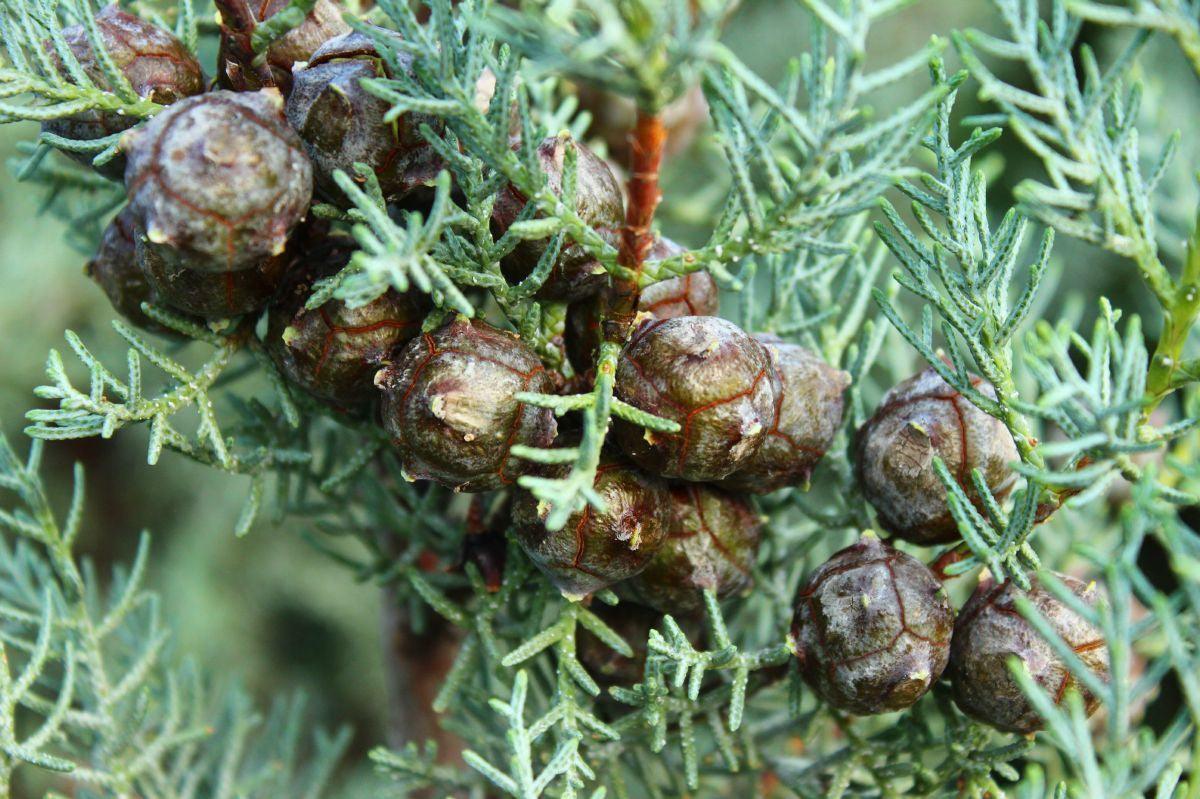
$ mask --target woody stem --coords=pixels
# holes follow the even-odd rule
[[[214,0],[214,4],[219,14],[223,45],[229,46],[232,52],[226,54],[242,64],[253,67],[257,76],[264,86],[275,86],[275,78],[267,64],[255,64],[256,56],[251,43],[252,36],[259,22],[248,0]],[[218,70],[226,70],[226,64],[220,64]]]
[[[386,679],[386,728],[388,744],[398,750],[408,743],[432,740],[438,744],[439,762],[455,762],[463,748],[462,740],[441,728],[432,706],[437,693],[457,654],[459,640],[450,626],[439,619],[433,619],[422,633],[414,630],[411,617],[393,582],[382,587],[380,626]],[[400,555],[400,542],[394,534],[380,533],[380,548],[394,559]]]
[[[631,157],[627,207],[617,262],[628,270],[628,276],[614,278],[607,297],[604,334],[608,342],[623,343],[631,331],[637,308],[642,273],[647,254],[653,245],[652,221],[661,198],[659,178],[667,130],[659,113],[639,109],[634,128],[630,135]]]

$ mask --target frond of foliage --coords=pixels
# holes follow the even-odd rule
[[[171,654],[169,630],[163,624],[156,595],[143,587],[150,539],[143,533],[135,561],[111,575],[101,575],[76,555],[75,544],[86,520],[84,472],[76,467],[73,500],[63,512],[52,507],[38,472],[44,446],[37,441],[22,461],[4,438],[0,438],[1,527],[5,534],[0,544],[0,661],[0,791],[9,796],[16,780],[31,779],[30,772],[40,769],[52,773],[46,782],[57,795],[94,796],[138,795],[178,798],[199,795],[239,797],[320,796],[347,742],[348,732],[312,735],[300,700],[281,701],[267,714],[259,714],[246,697],[231,686],[221,684]]]
[[[560,247],[579,244],[615,279],[636,277],[574,207],[575,163],[567,157],[562,197],[550,190],[533,147],[546,136],[584,136],[568,80],[598,86],[656,111],[701,82],[728,190],[712,208],[705,241],[644,271],[643,284],[705,268],[733,290],[742,325],[803,343],[852,376],[845,421],[809,492],[785,490],[760,500],[766,530],[751,594],[720,603],[709,593],[701,624],[665,615],[645,641],[624,641],[596,612],[621,600],[607,590],[586,605],[560,596],[510,541],[498,585],[468,558],[463,568],[429,569],[427,558],[458,565],[465,532],[502,534],[505,497],[474,499],[408,480],[376,427],[326,415],[282,381],[250,324],[200,326],[158,307],[145,310],[192,342],[179,348],[113,323],[129,350],[123,365],[105,365],[76,333],[65,334],[72,358],[53,350],[26,433],[39,441],[28,464],[0,448],[0,482],[18,501],[0,519],[13,534],[0,551],[0,636],[8,663],[0,673],[0,779],[30,767],[61,773],[61,793],[167,796],[318,796],[345,738],[321,737],[305,750],[298,711],[284,706],[261,727],[244,699],[217,701],[207,681],[173,665],[153,598],[140,585],[145,555],[112,579],[96,576],[74,556],[83,489],[60,525],[35,474],[42,440],[113,436],[139,424],[149,428],[149,462],[168,450],[247,481],[239,535],[265,520],[304,520],[313,544],[394,596],[417,631],[449,625],[462,639],[434,706],[444,728],[466,741],[465,770],[443,765],[432,743],[371,754],[398,795],[553,797],[784,796],[1195,797],[1200,707],[1200,540],[1180,508],[1200,502],[1199,360],[1189,336],[1200,313],[1200,226],[1182,249],[1163,244],[1161,187],[1179,152],[1172,131],[1140,131],[1138,61],[1151,37],[1168,35],[1198,64],[1197,4],[1162,0],[1127,3],[994,0],[1001,31],[962,31],[950,39],[966,70],[948,75],[939,38],[891,66],[866,68],[867,37],[882,34],[905,0],[806,0],[810,37],[778,86],[767,83],[719,40],[725,3],[580,0],[525,2],[519,12],[479,0],[432,0],[423,22],[409,2],[380,0],[369,19],[401,32],[402,47],[354,17],[391,67],[410,54],[416,67],[362,83],[398,115],[415,110],[445,123],[422,133],[446,162],[427,212],[390,213],[372,174],[340,175],[351,210],[318,205],[315,212],[348,228],[359,247],[347,267],[315,288],[309,308],[335,297],[356,305],[413,287],[434,298],[426,330],[457,314],[498,319],[571,379],[560,345],[565,308],[534,299]],[[962,543],[934,553],[952,586],[983,568],[1024,585],[1035,575],[1068,604],[1074,599],[1049,570],[1094,576],[1107,601],[1082,613],[1105,634],[1113,679],[1098,680],[1030,607],[1022,609],[1105,708],[1090,725],[1078,700],[1059,706],[1019,672],[1048,729],[1032,739],[998,733],[961,715],[943,684],[903,716],[854,719],[818,701],[798,678],[788,634],[794,593],[806,573],[876,520],[852,473],[852,438],[882,391],[926,364],[1014,436],[1020,487],[1002,502],[973,474],[980,503],[938,462]],[[11,0],[0,6],[0,121],[40,120],[103,107],[146,118],[156,112],[113,81],[104,88],[53,68],[43,46],[65,21],[95,14],[87,3]],[[573,393],[520,395],[521,401],[578,416],[579,442],[548,449],[513,448],[513,457],[567,468],[519,482],[550,508],[549,528],[598,498],[592,486],[613,417],[665,432],[677,426],[623,403],[612,393],[619,344],[600,346],[593,385]],[[1118,255],[1160,312],[1146,321],[1106,300],[1082,311],[1059,301],[1063,240]],[[73,222],[83,243],[120,203],[119,194],[48,153],[68,144],[41,137],[15,169],[47,190],[47,207]],[[1007,211],[979,167],[1001,135],[1030,152],[1043,173],[1020,184]],[[649,652],[639,681],[603,688],[580,660],[579,639],[588,634],[617,653]],[[506,281],[499,261],[522,240],[554,239],[546,258],[520,283]],[[497,190],[509,183],[529,200],[527,215],[498,237],[489,222]],[[1078,41],[1086,21],[1127,28],[1120,50],[1103,58]],[[190,47],[204,29],[186,2],[168,16]],[[1148,574],[1139,557],[1149,542],[1168,553],[1170,581]],[[303,2],[256,38],[259,52],[303,17]],[[954,104],[976,90],[987,111],[959,123]],[[1117,483],[1131,484],[1131,498],[1114,514],[1106,498]],[[1166,685],[1180,698],[1174,706],[1145,718]],[[911,94],[881,111],[868,107],[901,86]],[[476,89],[489,75],[496,87],[484,105]],[[974,388],[973,373],[995,386],[994,399]]]

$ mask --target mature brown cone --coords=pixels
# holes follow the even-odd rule
[[[125,76],[138,96],[161,105],[168,105],[184,97],[203,93],[205,82],[200,65],[183,43],[169,32],[124,11],[114,4],[103,7],[94,17],[101,42],[116,68]],[[73,139],[94,140],[122,132],[136,124],[138,119],[116,113],[93,110],[43,123],[42,129],[49,133]],[[99,86],[108,86],[102,66],[82,25],[72,25],[62,31],[66,44],[89,78]],[[126,161],[124,155],[119,155],[97,169],[99,173],[113,180],[120,180],[125,173]],[[96,154],[64,151],[71,158],[89,166]],[[55,62],[60,60],[48,41],[46,46]]]
[[[633,576],[645,568],[664,541],[669,521],[669,495],[664,482],[616,461],[609,461],[598,468],[594,488],[604,501],[604,511],[598,510],[590,504],[570,515],[561,530],[549,532],[543,524],[550,509],[527,492],[522,492],[514,502],[512,514],[517,540],[531,559],[566,596],[580,598]]]
[[[689,483],[670,487],[669,523],[666,541],[645,569],[626,584],[639,601],[663,613],[676,614],[692,612],[703,607],[702,590],[713,589],[722,598],[744,591],[753,584],[751,569],[756,561],[762,524],[754,510],[745,500],[716,488],[701,484]]]
[[[329,0],[317,0],[301,23],[276,40],[267,48],[265,64],[270,72],[272,84],[286,95],[290,91],[292,83],[292,71],[295,64],[309,61],[318,47],[328,40],[348,32],[350,28],[343,18],[340,3]],[[237,34],[223,27],[218,54],[218,81],[222,88],[245,92],[264,88],[263,81],[253,60],[245,58]],[[254,23],[261,23],[288,7],[290,0],[250,0],[249,7]]]
[[[842,710],[860,715],[891,712],[911,707],[936,682],[946,667],[955,616],[943,586],[920,561],[879,541],[872,533],[831,557],[808,578],[797,594],[792,632],[803,678],[826,702]]]
[[[875,413],[857,433],[856,471],[863,493],[876,510],[885,530],[921,546],[953,541],[960,535],[946,502],[946,488],[933,469],[933,456],[940,457],[968,496],[978,502],[970,472],[978,467],[995,498],[1002,500],[1012,489],[1016,477],[1009,465],[1019,458],[1013,439],[1003,423],[983,412],[951,387],[930,367],[888,391]],[[986,396],[995,397],[992,386],[977,376],[972,385]]]
[[[268,353],[289,380],[318,399],[339,410],[355,413],[366,411],[379,396],[373,377],[388,356],[420,332],[420,326],[431,305],[426,295],[414,289],[404,293],[389,290],[368,304],[351,308],[343,300],[331,299],[311,311],[304,309],[316,281],[332,276],[346,265],[357,246],[349,236],[329,236],[305,247],[292,269],[287,286],[270,309],[265,343]]]
[[[638,310],[658,320],[683,316],[715,316],[719,308],[719,292],[716,282],[708,271],[701,270],[682,276],[663,280],[646,287],[639,296]],[[566,321],[565,340],[568,356],[577,372],[584,373],[593,367],[602,335],[600,317],[605,301],[604,295],[596,295],[571,304],[568,309]],[[659,237],[648,254],[648,262],[659,261],[682,253],[686,249],[670,239]]]
[[[619,445],[643,469],[666,477],[697,481],[719,480],[744,466],[763,444],[774,413],[774,398],[769,358],[763,346],[731,322],[717,317],[679,317],[646,322],[636,331],[622,353],[616,372],[615,393],[620,399],[640,409],[678,423],[682,429],[677,433],[654,432],[629,422],[616,420],[614,430]]]
[[[763,345],[771,359],[775,396],[775,411],[766,441],[745,466],[722,481],[721,485],[731,490],[758,493],[768,493],[784,487],[806,485],[813,470],[831,444],[841,424],[844,401],[843,395],[851,380],[848,374],[827,364],[811,351],[768,334],[755,334],[755,338]]]
[[[607,164],[584,145],[571,139],[556,136],[544,139],[538,147],[537,154],[549,188],[558,195],[562,192],[566,152],[569,147],[577,154],[575,210],[584,221],[615,246],[624,220],[624,210],[620,185]],[[572,302],[597,293],[607,285],[607,274],[602,265],[581,246],[567,239],[549,275],[536,294],[537,299]],[[501,262],[506,279],[514,283],[524,279],[534,270],[549,244],[549,240],[522,241]],[[492,223],[495,235],[500,237],[517,221],[529,200],[510,184],[500,191],[493,206]]]
[[[139,234],[130,211],[126,207],[106,227],[97,252],[85,267],[86,272],[104,291],[114,309],[134,325],[151,332],[169,335],[172,331],[148,316],[141,309],[142,303],[163,304],[162,298],[157,296],[138,264],[136,256],[136,240]]]
[[[290,232],[306,215],[312,193],[312,168],[299,140],[281,115],[282,100],[276,89],[241,93],[217,91],[175,103],[142,127],[127,134],[129,160],[125,178],[131,208],[144,232],[148,259],[163,268],[211,272],[229,272],[259,268],[270,258],[283,254]]]
[[[280,290],[290,263],[290,255],[284,254],[267,258],[257,267],[230,272],[218,273],[194,270],[178,266],[161,258],[161,250],[149,246],[143,234],[137,241],[137,263],[152,292],[165,304],[183,313],[211,320],[235,317],[265,308]]]
[[[390,123],[384,120],[392,104],[366,91],[360,83],[365,79],[391,76],[371,37],[353,30],[323,43],[304,67],[295,71],[293,88],[287,102],[287,118],[297,130],[314,165],[317,191],[331,202],[346,206],[350,201],[336,184],[333,173],[339,169],[357,181],[356,162],[373,168],[385,199],[396,200],[433,181],[442,162],[420,133],[423,123],[438,131],[442,127],[438,118],[413,112],[403,114]],[[403,67],[411,72],[412,56],[399,50],[397,57]],[[402,43],[401,35],[378,27],[377,34]]]
[[[1080,689],[1088,715],[1098,708],[1099,700],[1079,684],[1057,653],[1017,609],[1015,598],[1023,595],[1092,672],[1107,680],[1109,676],[1109,657],[1103,634],[1035,581],[1027,593],[1011,582],[998,584],[989,576],[982,580],[963,608],[955,627],[948,674],[952,681],[956,704],[965,714],[1004,731],[1028,734],[1041,729],[1044,723],[1009,671],[1009,661],[1015,659],[1024,664],[1033,680],[1060,704],[1069,689]],[[1055,575],[1089,607],[1099,600],[1094,586],[1065,575]]]
[[[394,363],[377,373],[375,383],[384,392],[383,424],[399,452],[406,474],[413,479],[431,479],[460,491],[487,491],[510,485],[529,467],[527,462],[509,456],[513,444],[547,448],[555,438],[556,424],[551,410],[521,403],[515,396],[519,392],[550,392],[553,383],[534,352],[516,336],[477,320],[457,319],[433,332],[420,335],[405,346]]]
[[[682,316],[716,316],[719,309],[719,289],[712,275],[707,270],[699,270],[677,277],[661,280],[646,287],[639,295],[638,310],[649,314],[655,318],[664,319]],[[658,237],[646,256],[651,263],[682,255],[687,249],[669,238]]]

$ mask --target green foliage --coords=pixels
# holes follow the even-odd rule
[[[1175,276],[1160,255],[1152,196],[1171,163],[1180,134],[1169,135],[1149,168],[1142,167],[1136,118],[1143,91],[1139,83],[1124,91],[1125,77],[1154,27],[1139,28],[1106,70],[1102,70],[1091,48],[1076,45],[1084,18],[1070,15],[1065,4],[1055,1],[1049,21],[1040,21],[1036,3],[1006,0],[995,3],[1012,37],[1004,40],[971,30],[955,38],[958,51],[981,85],[983,93],[1003,111],[998,118],[1044,165],[1048,182],[1029,180],[1018,186],[1017,196],[1030,216],[1057,230],[1130,259],[1164,311],[1163,330],[1151,359],[1144,419],[1173,388],[1173,377],[1181,362],[1188,333],[1200,314],[1200,256],[1187,257]],[[981,60],[977,51],[1025,65],[1035,90],[1018,89],[999,79]],[[1083,76],[1077,74],[1073,53],[1078,49]],[[1191,26],[1197,25],[1193,9]]]
[[[170,632],[163,627],[156,596],[143,587],[150,537],[143,533],[134,563],[105,579],[74,550],[84,519],[84,474],[77,465],[71,504],[61,517],[52,507],[38,473],[44,445],[35,441],[27,460],[21,461],[5,439],[0,437],[0,488],[5,492],[0,524],[6,535],[0,543],[0,656],[0,791],[7,795],[16,779],[38,767],[58,774],[48,783],[61,793],[80,796],[141,795],[176,798],[195,795],[254,797],[320,795],[348,740],[347,730],[332,736],[318,733],[310,746],[305,742],[309,727],[300,701],[280,702],[265,716],[258,714],[243,694],[215,682],[169,654]]]
[[[577,0],[570,2],[535,2],[524,5],[520,10],[497,8],[490,20],[500,38],[550,72],[608,88],[650,110],[659,110],[683,95],[696,80],[698,67],[703,64],[716,44],[719,22],[729,11],[726,4],[717,0],[650,2],[638,0],[621,8],[603,0]]]
[[[443,232],[456,221],[448,216],[450,182],[448,173],[441,173],[436,188],[436,195],[427,219],[413,213],[403,228],[389,217],[374,174],[364,169],[365,192],[342,172],[336,176],[339,185],[353,201],[355,207],[347,216],[356,222],[353,232],[361,248],[345,269],[317,286],[305,307],[317,308],[333,297],[345,300],[352,308],[369,303],[391,288],[402,292],[414,287],[426,293],[439,292],[444,305],[468,316],[474,315],[474,308],[456,284],[471,285],[469,271],[454,270],[432,254],[441,242]]]
[[[316,4],[316,0],[289,0],[288,4],[263,22],[255,27],[251,39],[252,50],[256,53],[264,53],[272,43],[284,36],[290,31],[302,24],[306,15],[310,13]]]
[[[23,159],[11,159],[8,166],[19,178],[38,188],[44,196],[40,210],[64,221],[68,227],[66,239],[73,249],[89,255],[94,251],[108,217],[126,201],[123,188],[96,174],[82,171],[53,158],[48,158],[53,149],[43,144],[22,142],[21,151],[27,156]]]
[[[1056,329],[1044,322],[1026,336],[1024,360],[1040,389],[1035,403],[1020,399],[1013,342],[1025,323],[1050,260],[1053,230],[1047,230],[1025,277],[1018,279],[1018,263],[1028,222],[1016,211],[1009,211],[995,231],[990,230],[983,177],[971,171],[972,155],[1000,134],[999,129],[977,130],[959,147],[953,147],[948,136],[952,96],[946,100],[929,143],[939,169],[918,184],[902,183],[900,188],[913,199],[912,213],[931,244],[921,240],[890,204],[884,203],[879,235],[904,267],[894,278],[903,288],[925,301],[919,331],[904,321],[896,304],[876,289],[876,299],[886,317],[956,391],[1007,425],[1022,458],[1017,470],[1027,479],[1006,515],[978,474],[973,476],[984,506],[977,509],[944,466],[940,472],[949,492],[951,509],[975,558],[955,565],[961,573],[981,563],[1024,584],[1023,568],[1039,568],[1040,562],[1026,541],[1046,515],[1070,496],[1077,507],[1098,497],[1119,473],[1137,482],[1142,476],[1131,455],[1160,448],[1164,440],[1188,432],[1192,420],[1158,431],[1142,424],[1148,359],[1136,316],[1123,336],[1116,327],[1120,315],[1105,303],[1091,342],[1083,340],[1066,321]],[[1038,444],[1034,417],[1062,428],[1070,440]],[[973,385],[972,372],[984,376],[996,391],[994,401]],[[1195,502],[1193,498],[1159,484],[1158,492],[1178,502]],[[938,350],[934,339],[936,314],[945,350]],[[1087,369],[1077,368],[1073,356],[1085,361]],[[1026,281],[1013,297],[1016,280]]]
[[[1198,74],[1200,74],[1200,7],[1192,0],[1132,0],[1117,4],[1087,0],[1068,0],[1067,7],[1071,14],[1083,20],[1138,30],[1163,32],[1174,38],[1189,60]]]
[[[146,310],[191,343],[167,345],[115,323],[129,353],[120,370],[103,365],[78,335],[66,333],[77,364],[52,351],[27,433],[39,440],[103,437],[146,424],[151,464],[167,449],[250,481],[239,535],[263,518],[307,524],[313,544],[392,596],[415,632],[452,629],[460,643],[433,705],[445,730],[465,740],[468,770],[444,765],[433,742],[371,755],[400,795],[423,789],[454,796],[808,796],[1197,796],[1200,541],[1179,510],[1197,502],[1197,388],[1200,364],[1189,335],[1200,312],[1200,227],[1184,252],[1164,244],[1161,189],[1179,152],[1177,134],[1138,131],[1144,88],[1134,80],[1148,40],[1169,33],[1195,63],[1199,37],[1195,4],[1054,2],[1043,19],[1035,0],[993,0],[1003,34],[969,30],[950,38],[967,69],[947,75],[941,38],[888,66],[867,70],[866,49],[905,0],[807,0],[810,40],[774,87],[720,40],[725,3],[551,0],[503,10],[480,0],[430,2],[428,23],[402,0],[381,0],[369,18],[401,32],[403,45],[354,19],[391,70],[362,84],[398,115],[412,111],[440,118],[421,132],[446,163],[424,212],[389,210],[371,173],[337,176],[353,207],[314,210],[353,233],[359,249],[344,269],[316,286],[308,307],[336,298],[359,306],[390,290],[418,289],[434,298],[427,330],[457,312],[516,329],[549,366],[574,379],[561,349],[564,307],[534,299],[562,246],[580,245],[614,278],[634,278],[609,240],[576,213],[574,149],[567,147],[561,196],[550,189],[534,148],[545,136],[586,136],[568,79],[627,97],[653,113],[702,82],[724,178],[701,245],[645,269],[643,284],[705,268],[733,290],[742,325],[800,341],[852,376],[845,422],[808,492],[786,491],[761,499],[766,529],[751,594],[721,604],[709,593],[702,622],[666,616],[641,640],[627,640],[602,621],[598,603],[621,606],[609,591],[585,605],[559,596],[511,543],[497,586],[470,557],[460,569],[427,566],[459,563],[463,536],[504,531],[505,495],[470,501],[435,486],[409,484],[376,427],[327,414],[286,386],[266,357],[252,319],[201,327],[157,307]],[[1002,504],[975,473],[977,504],[940,461],[936,464],[964,542],[945,551],[949,579],[985,568],[1023,584],[1035,573],[1068,604],[1048,569],[1083,571],[1103,583],[1108,602],[1079,610],[1105,634],[1113,679],[1096,679],[1035,614],[1029,617],[1106,709],[1090,727],[1076,698],[1059,705],[1017,671],[1048,725],[1037,739],[1013,739],[964,718],[942,685],[901,717],[851,719],[816,701],[798,680],[787,634],[795,590],[805,574],[874,519],[852,474],[852,437],[882,391],[915,370],[921,360],[1013,434],[1020,487]],[[251,745],[246,702],[210,703],[205,681],[173,667],[152,597],[139,586],[145,555],[106,588],[74,555],[81,492],[60,528],[35,477],[38,444],[28,465],[0,449],[0,480],[20,501],[0,519],[20,540],[0,551],[0,637],[9,660],[0,678],[0,775],[38,765],[101,794],[272,796],[316,795],[343,739],[319,738],[306,772],[297,754],[299,715],[283,709]],[[91,19],[90,5],[6,0],[0,18],[8,54],[0,67],[0,121],[35,120],[103,107],[145,117],[157,109],[48,66],[42,43],[71,18]],[[677,428],[612,396],[619,343],[600,346],[592,385],[519,399],[578,417],[579,440],[549,449],[513,447],[512,456],[565,469],[519,481],[550,508],[550,528],[599,498],[592,487],[613,416],[664,432]],[[1068,240],[1128,259],[1158,314],[1145,324],[1114,297],[1087,308],[1061,301],[1069,269],[1054,252]],[[16,169],[48,190],[48,207],[70,220],[85,243],[121,195],[47,153],[76,145],[42,137]],[[979,166],[1002,133],[1041,167],[1002,214]],[[581,656],[579,637],[593,635],[618,655],[646,654],[640,680],[602,687]],[[548,254],[526,279],[510,284],[499,263],[522,239],[548,239]],[[497,192],[509,184],[529,201],[524,216],[498,237],[490,219]],[[1085,20],[1133,28],[1106,59],[1078,41]],[[310,4],[297,0],[252,35],[258,52],[299,23]],[[954,103],[973,80],[986,107],[959,135]],[[186,3],[175,14],[177,31],[193,47],[201,27]],[[1179,691],[1178,706],[1145,713],[1163,684]],[[1149,541],[1167,553],[1168,565],[1153,573],[1141,558]],[[1129,482],[1132,496],[1109,514],[1109,493]],[[992,383],[994,398],[976,388],[972,373]],[[495,82],[487,104],[477,89]]]
[[[1193,530],[1181,523],[1172,506],[1155,499],[1152,486],[1138,484],[1133,502],[1122,511],[1117,536],[1102,547],[1081,544],[1079,548],[1092,573],[1102,576],[1108,600],[1098,609],[1087,609],[1055,578],[1044,579],[1048,589],[1100,629],[1109,647],[1113,679],[1105,684],[1083,669],[1077,655],[1058,638],[1027,601],[1017,603],[1020,610],[1049,642],[1103,703],[1107,714],[1096,733],[1088,729],[1080,700],[1074,695],[1059,706],[1016,665],[1013,671],[1048,723],[1044,740],[1057,751],[1074,779],[1072,788],[1077,795],[1154,796],[1188,796],[1191,788],[1180,779],[1188,761],[1179,757],[1189,742],[1198,712],[1194,637],[1195,591],[1185,589],[1171,595],[1151,585],[1138,565],[1138,553],[1149,536],[1179,555],[1173,567],[1180,571],[1193,556],[1200,541]],[[1152,700],[1160,681],[1173,674],[1181,686],[1184,700],[1168,723],[1153,731],[1138,725],[1142,705]],[[1041,769],[1032,769],[1027,776],[1030,785],[1042,784]]]

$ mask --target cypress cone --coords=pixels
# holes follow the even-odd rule
[[[589,504],[572,514],[560,530],[550,532],[543,523],[550,510],[526,491],[514,501],[513,519],[517,540],[532,560],[565,595],[574,598],[582,597],[633,576],[645,568],[664,541],[669,523],[669,495],[665,483],[616,460],[599,465],[593,488],[605,502],[603,511]]]
[[[143,127],[127,135],[129,160],[125,179],[132,211],[145,234],[146,261],[156,269],[222,273],[266,267],[268,259],[282,255],[290,233],[307,213],[312,190],[312,169],[299,140],[281,115],[282,100],[276,89],[240,93],[218,91],[180,101],[159,114]]]
[[[850,381],[848,374],[830,366],[809,350],[767,334],[756,334],[755,338],[763,345],[771,361],[775,400],[774,412],[765,442],[744,466],[720,483],[729,490],[768,493],[784,487],[806,485],[813,470],[831,444],[841,424],[844,392]]]
[[[979,468],[996,500],[1003,500],[1011,491],[1016,479],[1009,465],[1019,458],[1013,439],[1003,423],[983,412],[951,387],[930,367],[886,392],[877,411],[858,432],[855,467],[864,494],[876,510],[885,530],[913,543],[928,545],[956,540],[959,531],[946,503],[946,489],[933,468],[933,456],[940,457],[968,496],[978,503],[978,496],[970,476],[972,469]],[[995,397],[992,386],[977,376],[972,383],[984,396]]]
[[[614,424],[615,437],[625,452],[642,468],[665,477],[697,481],[720,480],[747,464],[764,442],[774,413],[774,394],[770,372],[770,359],[762,345],[732,323],[717,317],[680,317],[645,322],[634,334],[622,353],[615,377],[615,396],[636,407],[680,424],[679,433],[655,432],[619,419]]]
[[[206,89],[200,64],[182,42],[169,32],[122,10],[115,3],[104,7],[95,15],[96,28],[107,55],[140,98],[162,105],[168,105],[182,98],[200,94]],[[44,132],[72,139],[96,140],[125,131],[139,122],[136,118],[109,111],[92,110],[42,123]],[[108,86],[108,81],[100,59],[82,25],[72,25],[61,31],[66,45],[85,73],[98,86]],[[122,153],[96,169],[99,173],[113,180],[121,180],[126,170],[126,157]],[[69,157],[91,166],[96,152],[83,153],[64,151]],[[60,70],[65,69],[49,41],[45,46]]]
[[[910,708],[937,681],[947,664],[955,615],[942,585],[924,564],[878,540],[873,534],[864,534],[856,543],[836,553],[808,578],[797,594],[792,632],[803,678],[826,702],[844,711],[864,716]]]
[[[1010,672],[1009,662],[1018,659],[1038,685],[1050,694],[1057,705],[1071,689],[1081,690],[1088,715],[1097,709],[1099,700],[1079,684],[1059,655],[1017,609],[1016,598],[1023,595],[1092,672],[1107,680],[1109,676],[1109,656],[1102,632],[1035,581],[1027,592],[1010,582],[998,583],[989,576],[982,580],[962,610],[955,628],[948,673],[952,681],[956,704],[966,714],[1003,731],[1027,734],[1041,729],[1043,721]],[[1081,601],[1090,606],[1099,601],[1095,586],[1065,575],[1056,575]]]
[[[305,308],[315,282],[341,271],[357,248],[353,239],[345,236],[329,236],[306,247],[300,255],[281,297],[270,307],[265,343],[269,354],[289,380],[318,399],[341,411],[363,413],[378,397],[373,376],[393,352],[420,332],[420,325],[430,306],[427,296],[415,290],[403,293],[390,289],[371,302],[352,308],[343,300],[331,299],[314,309]]]
[[[750,505],[739,497],[703,484],[689,483],[671,486],[666,540],[647,567],[626,584],[636,600],[661,612],[676,615],[694,612],[703,607],[702,590],[713,589],[721,598],[744,591],[753,584],[751,569],[756,561],[761,531],[761,522]]]
[[[519,402],[514,395],[520,392],[548,392],[552,385],[549,375],[533,351],[516,336],[476,320],[459,318],[431,333],[422,334],[408,343],[393,363],[376,374],[375,383],[384,392],[383,423],[398,450],[407,474],[414,479],[431,479],[461,491],[487,491],[510,485],[528,467],[526,462],[510,456],[509,450],[515,443],[539,448],[551,445],[557,429],[552,411]]]

